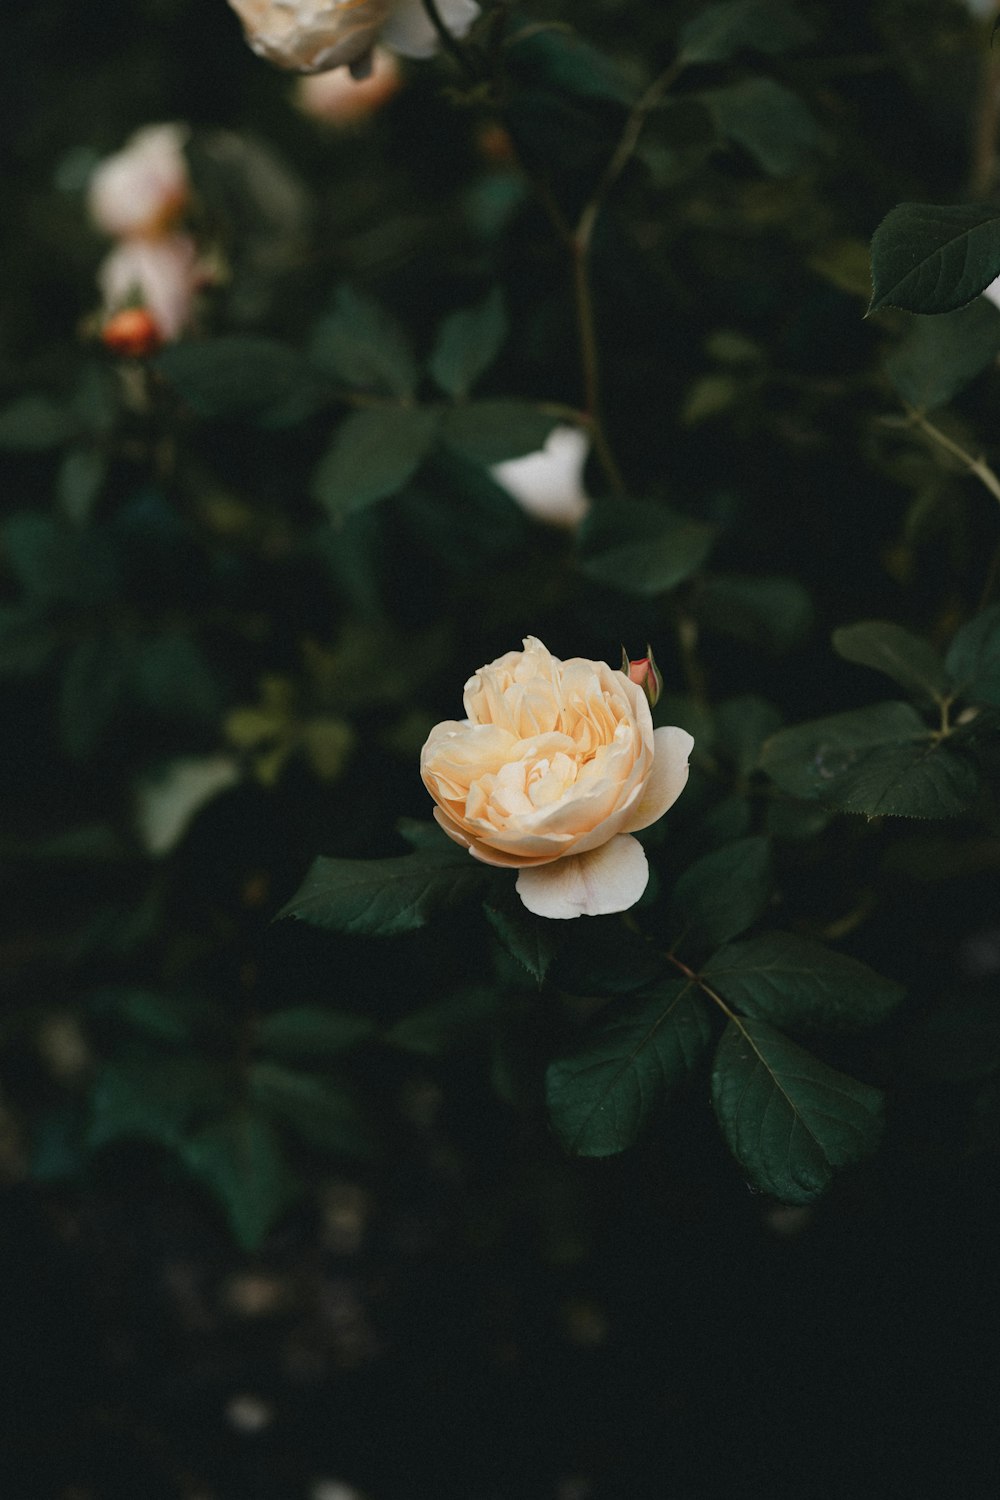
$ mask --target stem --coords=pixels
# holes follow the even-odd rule
[[[929,421],[924,413],[906,404],[906,410],[911,423],[925,435],[959,460],[984,486],[1000,504],[1000,479],[983,458],[975,458],[955,441]]]
[[[451,56],[470,81],[479,82],[478,73],[466,50],[448,29],[438,9],[437,0],[421,0],[425,11],[437,35],[442,48]]]
[[[699,989],[719,1007],[728,1019],[739,1025],[739,1019],[722,998],[692,969],[672,953],[666,955],[671,964],[691,982],[697,985]]]
[[[970,180],[970,197],[980,199],[988,198],[996,186],[997,170],[997,139],[1000,128],[1000,53],[991,44],[982,66],[979,105],[975,115]]]

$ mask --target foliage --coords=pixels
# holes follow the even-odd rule
[[[87,1062],[57,1084],[76,1121],[58,1161],[79,1176],[129,1140],[153,1141],[192,1192],[215,1198],[242,1248],[261,1246],[335,1164],[366,1172],[398,1146],[390,1098],[414,1069],[496,1098],[508,1131],[561,1159],[648,1152],[709,1095],[736,1173],[783,1204],[806,1205],[876,1149],[916,1035],[947,1053],[969,1010],[951,971],[985,917],[996,864],[1000,620],[994,429],[1000,313],[981,293],[1000,273],[994,158],[973,202],[961,202],[973,88],[943,93],[935,149],[921,67],[946,31],[969,76],[989,61],[974,19],[885,3],[856,18],[827,3],[558,4],[494,4],[456,52],[410,68],[401,93],[354,135],[335,136],[289,108],[289,86],[220,28],[209,33],[218,97],[171,73],[151,93],[123,89],[94,121],[81,82],[44,140],[20,139],[39,176],[15,194],[8,242],[13,312],[0,329],[1,653],[10,784],[0,834],[13,871],[6,923],[27,926],[5,1022],[10,1120],[29,1165],[60,1111],[17,1084],[20,1051],[58,1008],[80,1028]],[[520,906],[510,871],[482,866],[432,825],[416,762],[431,725],[459,714],[463,682],[530,632],[561,655],[615,660],[651,641],[668,685],[655,719],[695,734],[690,786],[665,820],[642,834],[653,877],[643,901],[627,915],[546,923]],[[189,223],[214,269],[189,332],[146,359],[112,356],[86,327],[101,244],[86,224],[85,176],[149,114],[191,114]],[[586,519],[564,531],[526,515],[494,466],[536,453],[566,425],[588,441]],[[927,879],[913,820],[950,852],[937,872],[942,930],[929,933],[904,894]],[[897,118],[886,131],[863,62],[875,52],[891,81]],[[163,32],[194,21],[194,2],[147,8]],[[867,323],[864,243],[873,236]]]

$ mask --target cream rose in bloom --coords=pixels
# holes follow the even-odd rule
[[[346,65],[360,78],[370,73],[373,49],[378,41],[403,56],[428,57],[437,49],[438,37],[420,0],[228,0],[242,21],[247,41],[254,51],[281,68],[313,74]],[[475,0],[438,0],[442,20],[457,38],[464,36],[480,12]]]
[[[101,162],[92,175],[88,188],[88,207],[94,223],[107,234],[116,237],[156,237],[172,227],[187,207],[190,194],[189,176],[183,148],[188,133],[185,128],[174,123],[144,127],[133,135],[122,150]]]
[[[465,720],[443,722],[433,729],[421,753],[421,776],[436,805],[433,814],[448,836],[484,863],[518,870],[517,891],[526,908],[541,916],[561,919],[627,910],[641,897],[649,879],[645,851],[632,834],[656,822],[677,799],[687,783],[692,737],[679,727],[653,729],[650,708],[641,686],[605,663],[579,658],[560,661],[538,639],[527,637],[523,651],[510,652],[480,670],[464,685]]]

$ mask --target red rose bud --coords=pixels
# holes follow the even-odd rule
[[[651,648],[647,643],[647,656],[637,659],[629,659],[623,646],[621,670],[630,680],[641,687],[651,707],[655,706],[662,692],[663,682],[662,676],[655,662]]]
[[[114,315],[104,324],[100,339],[113,354],[134,358],[145,358],[156,352],[164,342],[157,320],[146,308],[124,308]]]

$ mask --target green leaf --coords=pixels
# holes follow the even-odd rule
[[[442,427],[442,434],[446,442],[464,456],[484,465],[491,465],[538,451],[543,447],[559,419],[542,411],[538,406],[526,401],[500,398],[456,405],[445,412]]]
[[[945,313],[963,307],[1000,275],[1000,212],[995,205],[975,204],[941,206],[906,202],[894,207],[876,229],[872,242],[873,295],[868,312],[890,306],[918,313]]]
[[[337,521],[401,490],[415,473],[432,448],[437,436],[439,414],[431,408],[386,407],[353,412],[341,423],[331,445],[317,467],[311,483],[311,494]]]
[[[832,643],[839,655],[848,660],[871,668],[888,676],[905,689],[917,703],[927,706],[941,703],[948,695],[948,678],[940,654],[926,640],[891,622],[881,621],[866,621],[836,629],[832,635]]]
[[[989,299],[977,298],[966,306],[951,312],[927,316],[916,315],[909,324],[905,336],[884,362],[886,371],[895,388],[904,400],[916,408],[931,409],[946,404],[980,372],[995,361],[1000,350],[1000,310]]]
[[[518,963],[528,972],[539,988],[543,985],[549,969],[556,955],[556,949],[551,923],[534,915],[525,908],[516,895],[505,903],[492,896],[483,904],[486,915],[505,948]]]
[[[709,112],[720,134],[746,151],[764,171],[773,176],[788,176],[801,169],[820,145],[822,137],[814,116],[799,96],[768,78],[753,76],[721,89],[708,91],[698,96]]]
[[[395,1047],[424,1056],[437,1056],[456,1049],[468,1050],[469,1044],[488,1030],[492,1030],[499,1011],[500,999],[496,989],[470,986],[455,992],[436,1004],[410,1014],[394,1024],[385,1034],[385,1040]]]
[[[455,312],[445,319],[440,328],[428,365],[429,373],[441,390],[455,398],[465,398],[479,378],[488,370],[498,356],[508,334],[508,322],[504,298],[499,288],[494,288],[484,300],[475,306]]]
[[[173,385],[196,414],[206,418],[243,418],[273,429],[302,421],[330,399],[328,385],[301,354],[277,340],[261,336],[229,335],[202,341],[181,342],[167,347],[156,358],[155,365],[161,375]]]
[[[751,693],[724,701],[714,712],[714,727],[718,751],[733,764],[740,777],[747,777],[757,768],[762,743],[781,726],[781,715],[775,707],[764,699]]]
[[[130,696],[143,710],[163,717],[198,723],[213,722],[221,712],[222,702],[219,688],[198,643],[190,635],[178,631],[165,631],[142,640],[136,644],[129,671]]]
[[[752,836],[727,845],[700,858],[681,875],[674,888],[670,919],[671,931],[697,947],[716,947],[741,933],[761,916],[770,899],[772,880],[770,843],[766,837]]]
[[[205,1023],[206,1003],[204,999],[135,987],[114,987],[96,991],[88,997],[88,1009],[99,1013],[109,1009],[138,1032],[159,1041],[177,1045],[187,1042],[206,1029]]]
[[[110,1142],[125,1138],[146,1138],[169,1147],[177,1147],[192,1123],[218,1109],[226,1098],[224,1077],[214,1065],[198,1055],[157,1057],[137,1048],[121,1053],[99,1071],[90,1098],[90,1117],[86,1137],[88,1150],[95,1150]]]
[[[213,1193],[223,1207],[239,1246],[246,1251],[255,1249],[302,1191],[284,1157],[280,1142],[271,1124],[254,1113],[240,1109],[209,1125],[183,1142],[181,1154],[189,1170]]]
[[[705,580],[699,587],[693,606],[697,619],[705,628],[734,638],[749,645],[777,653],[786,652],[803,640],[813,624],[813,608],[808,592],[797,580],[775,576],[741,577],[716,575]]]
[[[805,45],[813,38],[812,28],[792,7],[781,0],[724,0],[705,8],[682,28],[679,37],[678,62],[683,65],[724,62],[743,50],[773,55]]]
[[[440,853],[448,850],[451,842],[436,821],[420,820],[401,816],[396,822],[396,829],[409,846],[416,850],[427,850]]]
[[[374,1142],[368,1125],[350,1092],[339,1081],[292,1069],[270,1062],[257,1062],[249,1069],[249,1085],[251,1096],[264,1114],[291,1128],[301,1139],[325,1152],[352,1158],[368,1158],[374,1153]]]
[[[42,451],[59,446],[75,435],[79,425],[67,407],[43,395],[25,395],[0,411],[0,449],[27,451]]]
[[[634,91],[613,60],[603,51],[595,47],[567,28],[534,29],[511,38],[507,48],[508,65],[515,74],[521,87],[543,88],[581,100],[595,99],[623,105],[632,104]]]
[[[966,810],[978,792],[978,775],[973,762],[932,735],[911,705],[899,702],[890,702],[825,718],[779,732],[764,744],[760,764],[780,787],[794,797],[825,801],[842,810],[872,817],[885,815],[924,818],[952,817]]]
[[[1000,603],[983,611],[959,629],[952,642],[946,658],[946,668],[954,686],[954,693],[975,703],[1000,706]]]
[[[372,1035],[374,1031],[373,1023],[366,1018],[315,1006],[302,1006],[274,1013],[261,1020],[256,1027],[256,1044],[263,1052],[281,1058],[295,1060],[324,1059],[342,1054]]]
[[[716,528],[655,505],[624,501],[609,505],[594,505],[579,531],[580,551],[578,567],[587,577],[630,594],[649,597],[665,593],[689,577],[703,564],[716,539]]]
[[[344,284],[337,291],[332,313],[321,319],[314,330],[310,351],[314,365],[354,388],[377,391],[406,399],[412,397],[417,387],[419,374],[408,337],[399,322],[386,308],[368,296]]]
[[[117,632],[108,632],[85,638],[72,647],[65,665],[60,686],[59,709],[60,737],[66,753],[73,759],[84,759],[90,756],[104,740],[115,721],[125,700],[135,655],[135,639]]]
[[[98,448],[87,446],[73,446],[64,456],[56,477],[56,493],[61,512],[72,525],[82,526],[90,519],[107,474],[107,461]]]
[[[729,1147],[754,1186],[791,1205],[813,1202],[828,1186],[836,1170],[858,1162],[877,1148],[882,1128],[882,1097],[878,1090],[835,1071],[761,1021],[748,1019],[728,1023],[717,1051],[712,1076],[712,1099],[721,1128]]]
[[[831,950],[813,939],[774,931],[721,948],[702,969],[703,977],[732,1005],[752,1017],[789,1029],[819,1032],[850,1032],[881,1023],[903,999],[904,987],[882,977],[860,961]]]
[[[450,909],[479,896],[491,877],[484,866],[456,846],[438,853],[427,850],[396,858],[373,860],[353,860],[321,857],[315,860],[299,891],[279,912],[277,917],[293,916],[330,931],[388,937],[420,928],[439,912]]]
[[[610,1005],[594,1028],[570,1054],[551,1063],[546,1076],[546,1095],[552,1124],[563,1145],[576,1156],[601,1157],[617,1154],[633,1144],[654,1113],[697,1062],[711,1038],[711,1029],[706,1007],[693,981],[665,980],[655,990],[624,1005]]]

